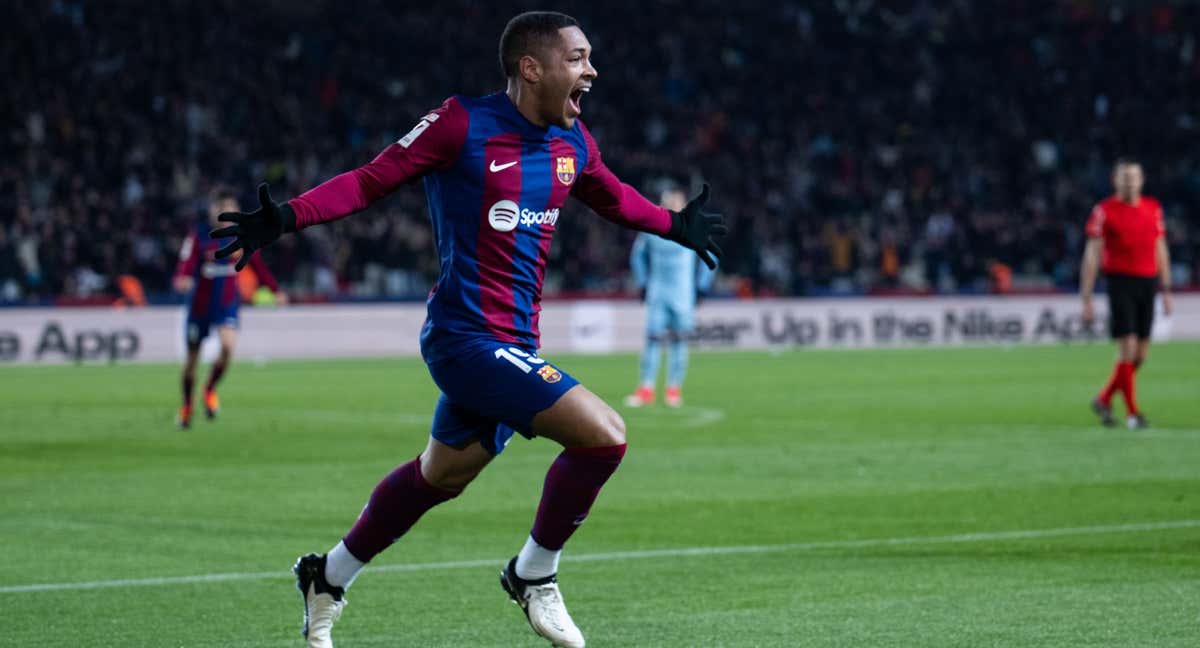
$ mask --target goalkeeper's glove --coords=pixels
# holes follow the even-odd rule
[[[258,186],[259,209],[247,213],[239,212],[228,212],[218,215],[218,221],[232,223],[231,225],[214,229],[209,233],[212,238],[233,238],[233,240],[215,253],[216,258],[225,258],[240,249],[243,253],[236,263],[236,270],[242,270],[254,252],[272,243],[284,233],[296,231],[296,219],[293,209],[286,203],[275,203],[270,197],[268,185],[264,182]]]
[[[717,268],[717,260],[722,258],[723,252],[712,237],[726,235],[728,229],[721,214],[703,211],[709,196],[709,185],[705,182],[699,195],[693,199],[679,212],[670,212],[672,219],[671,230],[663,236],[695,251],[703,262],[711,269]]]

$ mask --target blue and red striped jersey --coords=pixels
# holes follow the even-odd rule
[[[422,176],[440,261],[440,275],[427,301],[427,318],[421,337],[425,359],[432,363],[474,338],[508,342],[534,349],[538,347],[540,303],[548,252],[565,200],[572,194],[603,217],[628,227],[664,235],[670,228],[671,215],[622,182],[604,165],[594,139],[580,119],[568,130],[555,126],[539,127],[522,116],[505,93],[498,93],[479,98],[453,97],[421,119],[409,133],[364,166],[331,179],[291,201],[299,228],[332,220],[360,211],[405,183]]]
[[[194,283],[189,299],[189,313],[194,318],[202,318],[208,313],[240,304],[240,293],[237,285],[235,263],[240,258],[241,250],[224,259],[215,259],[215,252],[221,247],[222,242],[209,236],[212,224],[204,220],[197,220],[182,244],[175,273],[175,277],[186,276],[191,277]],[[256,252],[247,265],[263,283],[276,293],[279,289],[277,281]]]

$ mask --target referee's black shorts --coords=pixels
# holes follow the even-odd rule
[[[1107,274],[1107,293],[1109,301],[1109,320],[1111,337],[1115,339],[1135,334],[1140,339],[1150,338],[1153,323],[1156,288],[1156,281],[1154,277],[1143,277],[1120,274]]]

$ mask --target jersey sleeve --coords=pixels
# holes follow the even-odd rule
[[[1166,236],[1166,231],[1164,213],[1161,204],[1156,204],[1155,209],[1155,220],[1157,235],[1158,239]]]
[[[271,272],[259,253],[255,251],[248,264],[260,282],[265,285],[273,292],[279,293],[279,285],[276,279]]]
[[[1086,235],[1090,238],[1103,238],[1105,214],[1102,204],[1096,204],[1090,215],[1085,228]]]
[[[598,147],[587,128],[579,122],[587,147],[587,162],[579,178],[572,189],[572,194],[603,218],[624,226],[661,235],[668,233],[671,226],[671,216],[667,210],[652,203],[629,185],[621,182],[603,162]]]
[[[198,243],[195,231],[189,233],[182,243],[174,277],[189,277],[194,275],[197,265],[197,260],[199,256]]]
[[[444,102],[441,107],[424,116],[409,133],[395,143],[390,145],[368,164],[330,179],[289,202],[295,214],[297,229],[335,220],[363,210],[402,185],[432,172],[449,168],[457,158],[466,138],[469,117],[467,111],[456,98],[451,97]]]

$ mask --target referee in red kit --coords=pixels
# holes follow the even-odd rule
[[[1117,363],[1106,385],[1092,402],[1092,409],[1108,427],[1114,424],[1111,403],[1114,392],[1121,391],[1126,407],[1128,429],[1147,428],[1147,421],[1137,406],[1135,396],[1135,373],[1146,358],[1152,328],[1157,277],[1160,282],[1164,314],[1171,315],[1170,267],[1162,207],[1156,199],[1141,194],[1145,176],[1139,162],[1122,158],[1113,166],[1112,179],[1116,193],[1095,206],[1086,226],[1087,240],[1081,271],[1081,287],[1084,321],[1089,324],[1094,318],[1093,291],[1098,270],[1103,270],[1107,281],[1111,335],[1118,345]]]

